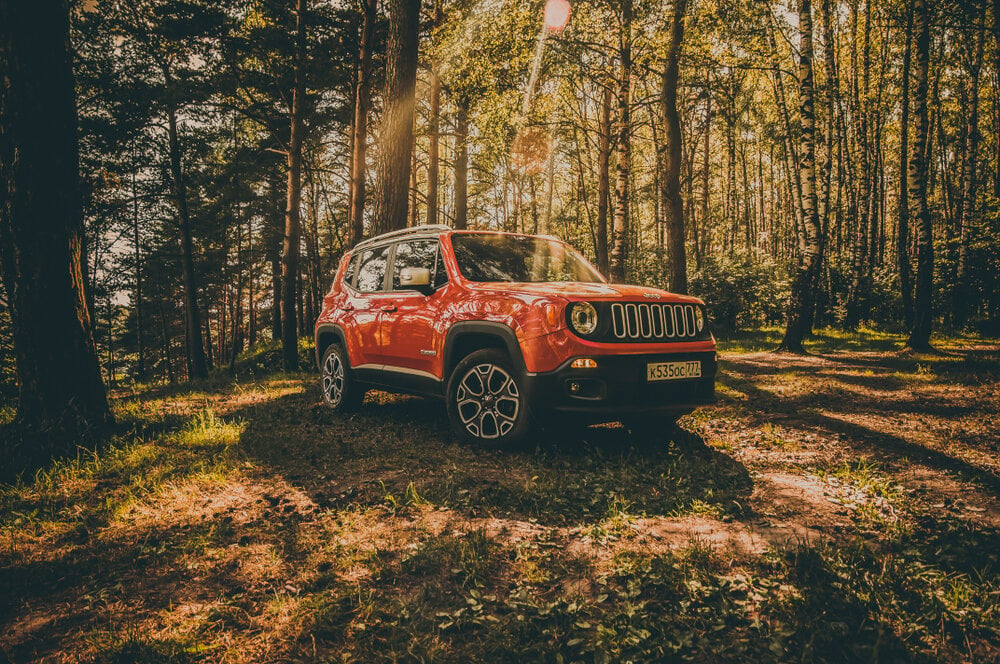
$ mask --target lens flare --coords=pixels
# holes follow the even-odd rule
[[[545,7],[544,19],[545,27],[552,32],[561,32],[566,26],[570,17],[571,6],[568,0],[548,0]]]

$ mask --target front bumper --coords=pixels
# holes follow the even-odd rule
[[[525,384],[529,404],[538,415],[549,412],[572,414],[591,421],[614,420],[619,416],[665,414],[682,414],[700,406],[715,403],[716,352],[701,352],[603,355],[592,356],[598,367],[590,369],[571,368],[572,358],[550,372],[527,374]],[[647,381],[647,367],[648,363],[687,361],[701,361],[701,378],[655,381]]]

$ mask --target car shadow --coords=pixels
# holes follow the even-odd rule
[[[516,450],[493,450],[456,444],[441,402],[372,392],[358,413],[342,414],[330,411],[322,404],[318,389],[311,385],[305,393],[292,394],[244,409],[233,416],[247,423],[240,441],[241,452],[271,468],[309,494],[319,506],[331,508],[384,506],[396,509],[428,504],[472,517],[490,517],[529,520],[546,525],[576,524],[621,514],[671,515],[695,508],[740,517],[754,486],[746,467],[689,432],[667,432],[661,437],[638,439],[621,426],[577,427],[572,435],[556,435],[542,429]]]

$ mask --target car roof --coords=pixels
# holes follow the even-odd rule
[[[448,225],[421,225],[388,232],[362,241],[357,244],[350,250],[352,254],[359,250],[370,248],[405,239],[414,239],[437,238],[446,233],[509,235],[527,237],[535,237],[560,241],[557,237],[546,235],[537,235],[526,233],[514,233],[506,231],[487,229],[454,229]]]

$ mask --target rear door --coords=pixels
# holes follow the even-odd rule
[[[392,245],[387,245],[363,250],[360,255],[355,283],[350,303],[355,324],[351,333],[355,336],[350,346],[359,350],[356,357],[351,357],[352,365],[356,368],[366,365],[379,365],[384,363],[379,325],[382,308],[391,304],[392,294],[386,291],[386,276]]]
[[[440,378],[444,335],[441,312],[447,277],[437,239],[421,239],[401,242],[396,245],[390,280],[391,296],[391,306],[382,308],[382,346],[385,365],[426,378]],[[431,286],[434,290],[429,294],[403,288],[400,283],[401,270],[407,267],[426,268],[431,272]]]

